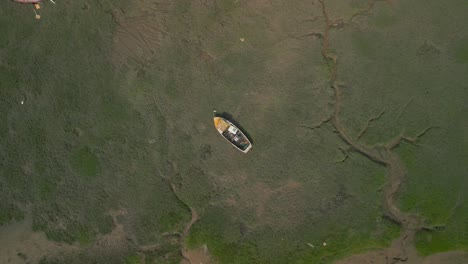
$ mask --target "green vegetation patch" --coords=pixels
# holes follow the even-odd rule
[[[460,41],[456,47],[455,48],[454,53],[454,57],[457,62],[464,63],[468,63],[468,39],[463,39],[465,40]]]
[[[95,238],[95,234],[89,230],[85,228],[79,228],[77,231],[76,238],[75,240],[82,246],[86,246],[91,244],[94,240]]]
[[[13,222],[20,221],[25,217],[24,213],[16,206],[12,205],[14,204],[9,204],[3,201],[0,205],[0,226]]]
[[[142,264],[143,262],[143,258],[141,256],[137,255],[131,255],[127,257],[125,261],[125,264]]]
[[[371,23],[375,24],[375,26],[382,29],[388,27],[392,26],[398,22],[397,14],[394,13],[395,11],[387,6],[379,5],[377,5],[374,10],[375,10],[375,15],[372,16],[367,19],[369,19]]]
[[[107,248],[99,251],[103,257],[96,256],[96,241],[101,235],[110,233],[115,227],[112,216],[114,211],[122,210],[127,215],[118,217],[133,238],[144,243],[159,243],[165,250],[161,255],[169,255],[173,259],[179,259],[179,249],[172,246],[172,241],[162,237],[161,232],[179,232],[190,215],[186,208],[173,195],[167,182],[162,181],[167,144],[164,137],[166,123],[152,97],[150,106],[145,102],[135,105],[136,97],[148,99],[143,93],[134,92],[132,97],[129,92],[142,78],[126,86],[127,73],[133,71],[133,64],[129,63],[126,67],[116,67],[113,60],[113,35],[117,27],[114,15],[117,9],[132,11],[124,1],[104,1],[84,3],[74,2],[43,6],[41,10],[42,19],[38,21],[31,17],[27,6],[8,1],[0,2],[0,79],[0,189],[0,200],[4,201],[1,210],[1,224],[19,220],[22,214],[18,209],[30,204],[33,221],[33,231],[44,231],[50,240],[81,245],[80,253],[57,257],[57,263],[124,263],[125,255],[132,255],[134,242],[125,240],[114,242],[115,250]],[[151,90],[161,87],[151,82]],[[43,261],[55,260],[52,256]],[[9,206],[18,203],[18,208]],[[182,57],[178,63],[185,63]],[[182,84],[191,83],[185,79]],[[141,223],[150,221],[146,226]]]
[[[455,249],[458,250],[468,251],[468,246],[465,240],[466,236],[468,233],[466,229],[462,230],[449,228],[453,230],[449,230],[440,232],[423,231],[417,234],[416,239],[416,243],[418,252],[424,256],[440,252],[450,251]]]
[[[42,200],[50,200],[54,195],[57,188],[57,183],[47,177],[41,177],[38,184],[39,195]]]
[[[78,150],[73,154],[71,163],[74,169],[79,175],[91,178],[97,176],[100,171],[100,164],[97,156],[89,149],[89,148],[85,147]]]

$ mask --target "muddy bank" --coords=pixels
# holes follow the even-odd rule
[[[197,249],[189,250],[191,249],[186,249],[184,255],[185,253],[185,259],[181,261],[181,263],[179,264],[200,264],[198,263],[205,264],[211,264],[215,263],[211,258],[211,257],[208,251],[207,245],[203,245],[203,246]]]
[[[31,214],[27,214],[25,219],[20,222],[14,223],[0,227],[0,263],[8,263],[12,264],[21,263],[38,263],[44,256],[57,254],[61,252],[79,252],[79,246],[69,245],[64,243],[60,243],[48,240],[46,234],[43,232],[34,232],[32,229],[32,218]]]

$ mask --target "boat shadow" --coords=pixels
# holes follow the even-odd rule
[[[254,141],[248,132],[233,118],[232,114],[231,114],[227,112],[224,112],[220,113],[216,113],[215,116],[221,117],[229,121],[239,128],[241,130],[251,143],[253,146],[254,142]]]

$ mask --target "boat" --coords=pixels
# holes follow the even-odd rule
[[[247,153],[252,147],[252,143],[250,141],[240,129],[227,119],[214,115],[214,123],[215,127],[219,133],[237,149],[243,152],[243,153]],[[216,113],[216,111],[213,112]]]
[[[33,4],[42,2],[42,0],[13,0],[16,2],[22,3]]]

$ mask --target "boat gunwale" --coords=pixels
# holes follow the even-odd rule
[[[225,118],[219,116],[215,116],[214,119],[217,118],[218,118],[226,122],[231,126],[235,127],[242,135],[247,141],[249,143],[248,147],[244,150],[243,150],[235,144],[232,142],[222,134],[225,131],[221,131],[215,126],[216,129],[221,136],[232,145],[241,152],[246,153],[252,148],[252,144],[250,140],[241,129],[234,124],[230,121]]]

